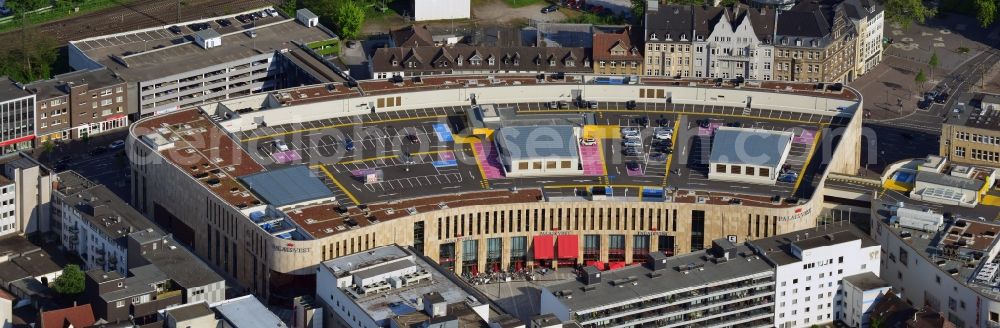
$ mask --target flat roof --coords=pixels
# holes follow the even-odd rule
[[[153,265],[143,265],[145,266],[136,267],[129,270],[131,275],[125,278],[122,289],[111,291],[100,295],[105,301],[110,302],[130,298],[155,291],[154,284],[168,280],[170,277]]]
[[[183,35],[177,35],[165,28],[147,29],[127,35],[111,35],[69,42],[77,47],[88,57],[118,74],[126,80],[139,82],[153,80],[202,68],[234,61],[278,50],[296,48],[292,41],[306,43],[329,39],[335,37],[318,28],[309,28],[290,18],[279,18],[269,17],[250,25],[234,24],[227,28],[215,27],[222,38],[221,45],[206,50],[194,42],[194,33]],[[232,19],[238,15],[226,15],[199,21],[212,21],[225,18]],[[245,30],[253,30],[257,33],[255,37],[248,36]],[[113,59],[112,56],[124,59],[126,66]],[[192,22],[186,22],[177,26],[186,25]],[[185,34],[189,29],[181,29]]]
[[[12,80],[6,76],[0,76],[0,102],[17,99],[29,96],[32,94],[22,89]]]
[[[325,268],[336,275],[347,271],[354,272],[369,266],[404,257],[411,256],[418,272],[422,270],[431,274],[431,279],[405,288],[392,289],[371,295],[359,295],[352,300],[376,322],[399,315],[408,314],[422,311],[423,307],[416,304],[414,300],[422,299],[424,295],[434,292],[439,294],[447,304],[465,302],[469,295],[465,291],[420,257],[397,245],[388,245],[322,262]],[[351,291],[343,291],[349,295],[353,295]]]
[[[891,285],[870,271],[866,271],[862,273],[845,277],[843,279],[851,284],[864,291],[869,290],[886,287],[891,287]]]
[[[121,199],[109,189],[102,185],[96,185],[87,189],[82,190],[65,198],[65,203],[72,204],[80,212],[83,219],[88,221],[97,229],[110,238],[115,239],[123,237],[135,232],[148,230],[159,231],[155,224]]]
[[[164,238],[159,247],[154,250],[148,250],[141,256],[183,288],[194,288],[224,281],[224,278],[211,269],[204,262],[182,245],[170,238]]]
[[[252,174],[238,178],[267,203],[279,207],[326,199],[333,199],[335,194],[321,181],[315,175],[306,165],[296,165]]]
[[[0,256],[10,256],[8,257],[20,256],[27,253],[35,252],[41,250],[41,247],[33,244],[24,236],[14,234],[0,238]]]
[[[934,184],[966,190],[979,191],[985,181],[953,176],[947,174],[929,171],[919,170],[916,173],[916,181],[921,182]]]
[[[215,314],[206,302],[200,302],[196,303],[190,303],[166,309],[165,312],[176,321],[183,321],[208,316],[214,317]]]
[[[97,69],[85,69],[57,75],[51,79],[38,81],[27,84],[26,88],[36,94],[37,99],[40,101],[57,97],[68,96],[70,92],[68,86],[82,85],[86,85],[90,91],[127,83],[120,79],[115,73],[107,69],[101,68]]]
[[[751,165],[774,167],[780,165],[784,150],[791,144],[792,133],[766,130],[726,127],[719,127],[715,133],[712,143],[710,158],[711,163]]]
[[[279,318],[252,295],[246,295],[244,296],[215,303],[210,306],[220,315],[221,319],[226,321],[233,327],[239,328],[248,327],[258,327],[281,328],[287,327],[283,321]]]
[[[976,95],[973,99],[980,99],[980,107],[965,106],[964,110],[956,111],[955,108],[945,108],[947,116],[945,124],[948,124],[995,131],[1000,130],[1000,109],[996,105],[1000,96],[991,94]],[[987,103],[993,104],[994,108],[983,108]]]
[[[62,267],[55,263],[49,255],[44,250],[23,255],[9,260],[30,274],[36,277],[62,271]]]
[[[758,253],[777,265],[786,265],[802,261],[792,254],[792,245],[802,250],[838,245],[844,243],[860,240],[862,248],[879,245],[873,239],[857,228],[850,224],[839,222],[835,224],[829,224],[816,228],[796,231],[775,236],[748,241],[749,245]]]
[[[713,257],[703,250],[669,258],[666,263],[666,268],[657,271],[660,275],[650,275],[653,271],[646,265],[638,265],[602,272],[599,283],[588,287],[583,281],[576,279],[551,285],[545,288],[553,293],[569,291],[572,297],[559,297],[560,301],[572,312],[589,310],[616,303],[669,293],[679,290],[702,286],[736,278],[747,278],[757,275],[764,277],[770,276],[772,268],[768,263],[752,254],[748,247],[740,245],[736,249],[736,254],[731,254],[732,260],[719,262],[703,260],[703,256]],[[682,267],[686,267],[690,264],[703,265],[702,269],[695,268],[686,274],[678,269]],[[635,279],[634,283],[614,285],[613,282],[622,279]]]
[[[546,158],[578,158],[577,139],[574,134],[574,127],[566,125],[558,125],[554,126],[526,126],[504,127],[498,130],[494,138],[500,147],[502,152],[509,156],[513,160],[528,160]]]

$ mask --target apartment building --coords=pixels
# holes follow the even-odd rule
[[[22,150],[31,149],[35,135],[35,124],[34,117],[36,96],[24,90],[12,80],[3,75],[0,79],[0,117],[4,118],[0,122],[0,157]]]
[[[880,62],[882,53],[883,8],[869,0],[839,0],[798,2],[765,0],[751,1],[750,6],[716,7],[670,5],[651,0],[647,4],[643,39],[645,43],[645,75],[675,77],[699,77],[733,79],[742,77],[747,79],[825,82],[848,82],[867,72]]]
[[[845,307],[851,307],[852,303],[847,302],[846,293],[842,281],[846,277],[869,272],[878,275],[880,270],[880,246],[863,232],[847,223],[839,223],[818,228],[803,230],[752,241],[748,243],[752,249],[775,267],[775,300],[774,323],[775,327],[807,327],[818,324],[829,323],[840,319]],[[864,285],[865,290],[871,289]]]
[[[592,58],[584,48],[525,47],[461,46],[429,46],[382,48],[377,49],[369,62],[370,68],[374,78],[381,79],[397,77],[450,74],[538,73],[592,73]]]
[[[856,77],[865,74],[881,62],[884,48],[883,38],[884,22],[884,8],[878,1],[868,0],[845,0],[841,3],[855,31],[857,36],[854,40],[855,46],[854,73]]]
[[[982,104],[979,108],[967,107],[963,111],[952,113],[942,125],[941,139],[939,144],[941,156],[953,162],[958,163],[996,167],[1000,167],[1000,106],[996,106],[1000,101],[1000,96],[989,94],[979,96]]]
[[[107,68],[81,70],[56,76],[52,79],[34,82],[26,85],[25,89],[35,95],[37,100],[36,123],[39,144],[49,141],[75,139],[98,134],[111,130],[126,127],[129,121],[127,117],[128,103],[127,83]]]
[[[4,236],[9,234],[18,232],[19,225],[14,212],[16,199],[15,186],[15,182],[5,177],[0,177],[0,236]]]
[[[658,1],[649,1],[647,6],[644,35],[645,45],[645,75],[655,76],[686,77],[692,76],[692,63],[691,43],[693,36],[693,10],[698,7],[679,5],[660,5]]]
[[[4,201],[0,211],[0,222],[4,222],[0,226],[12,224],[11,230],[3,230],[8,233],[27,234],[46,233],[59,230],[58,224],[53,225],[50,216],[50,203],[52,176],[50,171],[31,156],[24,154],[19,154],[0,160],[2,172],[0,179],[4,184],[2,191]]]
[[[857,36],[847,17],[844,6],[829,6],[808,2],[804,2],[779,14],[775,48],[775,79],[784,81],[819,82],[839,82],[844,83],[852,81],[855,76],[855,44],[854,40]]]
[[[584,327],[653,326],[714,326],[769,327],[773,325],[775,279],[772,267],[745,246],[738,246],[724,239],[715,240],[711,249],[668,258],[660,252],[650,253],[646,264],[602,272],[593,267],[585,267],[584,276],[578,279],[556,283],[542,289],[540,304],[540,314],[553,314],[561,321],[575,321]]]
[[[285,86],[284,73],[290,70],[280,55],[302,44],[335,38],[330,31],[304,16],[301,21],[283,16],[271,8],[187,22],[169,27],[165,26],[73,41],[68,44],[69,64],[76,70],[106,68],[128,82],[125,99],[129,100],[128,113],[136,117],[166,113],[183,107],[240,96]],[[248,13],[261,13],[262,18],[248,20],[243,16]],[[185,41],[179,44],[174,43],[181,35]],[[224,26],[218,21],[229,21]]]
[[[593,38],[594,73],[601,75],[641,75],[643,71],[643,63],[644,59],[640,48],[638,44],[632,40],[632,32],[631,27],[627,27],[617,31],[595,31]]]

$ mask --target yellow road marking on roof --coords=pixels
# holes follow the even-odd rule
[[[449,149],[447,150],[425,151],[423,152],[414,152],[410,154],[412,155],[421,155],[436,154],[450,152],[454,152],[454,150]]]
[[[599,109],[597,110],[589,110],[599,113],[607,112],[616,113],[658,113],[684,115],[697,115],[717,117],[722,117],[749,118],[774,121],[810,125],[826,125],[826,123],[805,121],[801,120],[781,118],[774,118],[758,116],[748,116],[740,114],[732,114],[705,112],[696,112],[676,111],[670,110],[662,111],[650,110],[646,111],[637,109],[635,110],[625,110]],[[517,113],[524,113],[528,114],[533,113],[566,113],[568,110],[518,110]],[[833,116],[823,116],[826,117],[833,118]]]
[[[680,125],[680,120],[683,115],[679,115],[675,121],[672,134],[671,140],[672,144],[671,149],[672,150],[671,154],[668,154],[667,157],[664,175],[663,180],[663,186],[666,186],[669,175],[673,156],[676,152],[678,143],[674,142],[677,138]]]
[[[325,166],[326,165],[315,165],[314,168],[316,167],[320,168],[330,180],[348,196],[352,202],[356,205],[360,204],[359,200],[343,185],[339,182]]]
[[[597,145],[599,149],[600,154],[600,158],[602,166],[604,172],[603,176],[607,181],[607,177],[609,172],[607,166],[607,164],[605,158],[605,151],[603,147],[603,141],[599,139],[597,141]]]
[[[387,155],[383,156],[380,156],[368,158],[338,162],[337,164],[350,164],[377,160],[382,159],[386,159],[395,158],[399,156],[397,155]]]
[[[358,125],[358,123],[344,123],[342,124],[338,124],[318,127],[301,129],[289,131],[267,135],[257,136],[246,138],[239,140],[242,142],[246,142],[256,140],[276,137],[286,135],[297,133],[314,131],[333,128],[338,128],[342,127]]]
[[[362,122],[362,124],[376,124],[394,122],[407,121],[427,119],[434,118],[443,118],[448,116],[446,115],[427,115],[429,116],[409,117],[392,119],[376,120],[372,121]]]
[[[801,183],[804,178],[804,174],[807,169],[816,150],[817,145],[820,139],[822,131],[818,129],[814,136],[814,140],[809,153],[805,161],[793,188],[792,195],[795,195]]]

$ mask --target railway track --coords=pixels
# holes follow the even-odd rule
[[[59,44],[65,44],[69,41],[145,28],[172,24],[177,22],[177,2],[166,0],[135,0],[119,6],[51,22],[40,24],[35,27],[40,34],[54,37]],[[280,4],[284,0],[186,0],[186,5],[181,6],[180,21],[185,21],[216,16],[272,5]],[[16,30],[0,34],[0,49],[4,48],[9,44],[16,44],[18,34]]]

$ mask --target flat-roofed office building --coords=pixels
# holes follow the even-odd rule
[[[230,98],[283,87],[283,72],[294,70],[285,66],[281,54],[297,49],[302,44],[334,38],[333,34],[321,26],[312,27],[313,22],[305,17],[303,22],[274,13],[245,24],[240,20],[245,13],[204,19],[171,26],[165,26],[73,41],[69,43],[69,63],[75,69],[93,69],[106,67],[128,82],[129,113],[144,116],[166,113],[182,107]],[[224,20],[230,23],[219,24]]]

